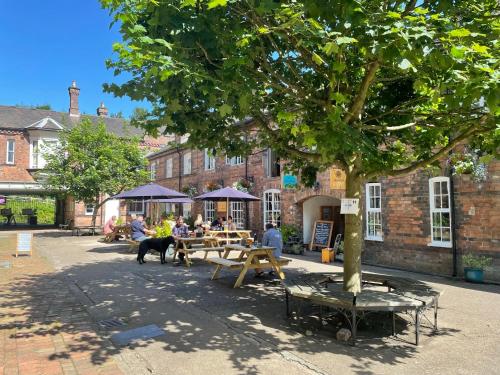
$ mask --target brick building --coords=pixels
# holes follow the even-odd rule
[[[70,129],[78,123],[81,119],[78,102],[80,90],[74,81],[68,89],[70,101],[68,112],[60,112],[49,110],[25,108],[10,106],[0,106],[0,195],[5,196],[13,195],[20,196],[43,196],[49,194],[35,178],[35,173],[44,167],[45,163],[41,150],[45,146],[58,142],[60,132],[64,129]],[[152,139],[144,136],[144,131],[130,126],[124,119],[108,117],[108,109],[101,103],[95,116],[84,115],[95,123],[102,121],[105,125],[107,130],[120,136],[143,136],[142,147],[157,149],[167,143],[168,138]],[[71,198],[64,201],[56,200],[56,224],[73,220],[75,225],[89,225],[92,217],[93,207],[80,202],[74,202]],[[118,214],[119,208],[119,201],[111,201],[98,213],[97,220],[98,225],[114,214]]]
[[[500,281],[500,161],[490,163],[487,180],[482,183],[476,183],[467,175],[451,177],[445,168],[439,176],[430,176],[428,172],[421,171],[405,177],[384,179],[366,184],[365,197],[361,203],[365,221],[363,261],[367,263],[434,274],[449,275],[462,272],[461,256],[465,251],[493,257],[494,265],[486,271],[486,279]],[[318,175],[315,189],[289,186],[288,179],[281,170],[279,157],[271,150],[255,150],[250,156],[227,158],[223,155],[211,156],[209,152],[186,148],[184,144],[186,137],[180,137],[176,142],[162,150],[148,156],[153,178],[161,185],[178,190],[191,191],[195,195],[217,187],[230,186],[239,181],[250,181],[250,193],[261,198],[260,202],[241,203],[237,202],[231,203],[230,212],[238,225],[252,230],[260,235],[266,222],[294,224],[301,229],[305,245],[310,242],[314,220],[334,220],[334,233],[343,233],[344,215],[340,215],[340,201],[345,195],[345,176],[341,170],[334,167]],[[184,216],[202,214],[204,220],[211,220],[217,216],[225,216],[226,210],[225,205],[212,202],[196,202],[191,206],[184,207]]]

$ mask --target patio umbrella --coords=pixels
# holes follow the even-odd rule
[[[162,203],[181,204],[191,204],[195,202],[191,199],[187,197],[179,197],[179,198],[159,199],[154,199],[149,202],[154,203]]]
[[[258,201],[261,199],[231,187],[226,187],[206,193],[205,193],[194,198],[196,200],[221,201],[226,201],[226,217],[230,216],[229,215],[229,201]]]
[[[154,183],[148,183],[150,184],[143,185],[131,190],[123,192],[112,197],[114,199],[149,199],[150,201],[154,199],[186,198],[187,198],[187,195]]]

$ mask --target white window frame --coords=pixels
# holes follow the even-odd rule
[[[226,156],[226,164],[231,166],[235,166],[244,164],[244,159],[242,155],[238,156],[230,157]]]
[[[210,223],[211,223],[215,220],[216,214],[216,205],[214,201],[204,201],[204,214],[205,220]]]
[[[129,214],[142,214],[140,215],[144,214],[144,201],[143,199],[140,199],[136,200],[130,200],[127,205],[127,209]],[[139,204],[139,202],[142,208],[139,210],[137,209]],[[134,210],[131,209],[131,206],[133,205]]]
[[[37,139],[30,142],[30,168],[35,169],[36,169],[40,168],[41,162],[40,158],[41,158],[40,148],[41,140]]]
[[[94,204],[89,203],[85,203],[85,216],[92,216],[94,214],[95,206]]]
[[[157,176],[157,161],[155,161],[151,163],[150,168],[150,179],[153,181],[155,181]]]
[[[280,227],[281,225],[281,191],[278,189],[270,189],[263,192],[263,222],[264,230],[267,223],[272,223]],[[279,216],[279,221],[275,219]],[[272,199],[268,200],[269,196]]]
[[[244,202],[240,201],[231,201],[230,204],[230,216],[232,216],[233,222],[236,226],[237,229],[241,229],[245,228],[245,211]]]
[[[183,175],[190,175],[192,172],[192,157],[191,152],[186,152],[188,153],[183,154]]]
[[[205,171],[214,170],[215,168],[215,157],[211,155],[211,153],[206,147],[204,150],[204,167]]]
[[[7,139],[6,144],[6,164],[11,164],[11,165],[15,164],[15,139]],[[11,148],[10,146],[12,145],[12,149],[9,148]],[[10,159],[11,156],[11,161]]]
[[[190,203],[182,203],[182,213],[184,218],[186,219],[192,216],[192,204]]]
[[[46,161],[44,155],[50,154],[55,151],[51,147],[51,146],[55,148],[59,145],[59,140],[56,138],[37,138],[30,141],[30,168],[35,169],[42,169],[46,166]]]
[[[173,174],[173,160],[174,159],[170,158],[166,160],[165,165],[165,178],[172,178]]]
[[[451,216],[450,185],[450,181],[449,177],[440,176],[429,179],[429,195],[430,217],[430,233],[431,241],[428,246],[439,247],[452,248],[452,225],[453,225]],[[439,226],[441,235],[439,239],[434,239],[434,214],[438,214],[440,215],[448,213],[449,221],[449,226]],[[440,182],[440,190],[441,188],[441,183],[446,181],[447,194],[437,194],[440,198],[441,206],[443,202],[443,195],[447,195],[447,208],[439,207],[437,209],[435,205],[436,193],[434,189],[434,183]],[[442,239],[443,229],[445,229],[448,228],[449,232],[449,241],[443,241]]]
[[[381,183],[367,183],[366,186],[365,196],[366,202],[366,228],[365,239],[375,241],[383,241],[383,227],[381,211],[382,199],[382,194]],[[370,216],[372,215],[378,217],[378,223],[374,223],[370,222]],[[374,200],[378,200],[378,207],[372,207],[372,197]],[[376,227],[380,225],[380,235],[370,234],[372,232],[376,233]],[[372,195],[370,190],[378,190],[378,194]]]

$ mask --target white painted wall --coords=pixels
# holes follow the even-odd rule
[[[120,204],[120,200],[116,199],[108,200],[105,204],[104,219],[104,223],[106,223],[113,215],[117,217],[117,219],[120,217],[119,212]]]
[[[310,243],[312,235],[313,226],[315,221],[321,219],[320,210],[320,206],[339,206],[341,201],[333,197],[321,196],[311,198],[307,199],[303,204],[303,233],[304,243]]]

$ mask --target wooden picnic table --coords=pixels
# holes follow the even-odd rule
[[[205,251],[205,255],[203,259],[206,259],[209,252],[217,251],[221,257],[224,248],[219,246],[218,238],[210,236],[205,236],[203,237],[174,237],[176,241],[176,245],[174,249],[173,261],[175,261],[177,254],[180,253],[184,254],[184,260],[187,267],[191,266],[190,254],[196,251]],[[194,248],[190,248],[190,246],[195,244],[202,244],[203,247]]]
[[[210,230],[208,233],[211,235],[209,236],[227,238],[231,238],[231,235],[237,235],[233,238],[246,239],[251,237],[252,230],[223,230],[219,231],[215,230]]]
[[[224,249],[224,254],[222,258],[210,258],[206,260],[217,266],[211,278],[212,281],[217,278],[222,268],[239,269],[241,270],[237,279],[234,285],[234,288],[240,287],[246,274],[249,269],[273,269],[277,274],[281,280],[285,280],[285,275],[281,269],[281,265],[287,265],[291,259],[283,258],[276,259],[273,252],[276,248],[270,247],[249,248],[239,245],[226,245]],[[228,259],[228,257],[231,252],[239,252],[238,258],[233,259]]]
[[[127,240],[130,237],[131,233],[131,229],[130,225],[116,225],[113,230],[113,232],[106,234],[106,236],[104,240],[104,242],[113,242],[117,235],[124,235]]]

